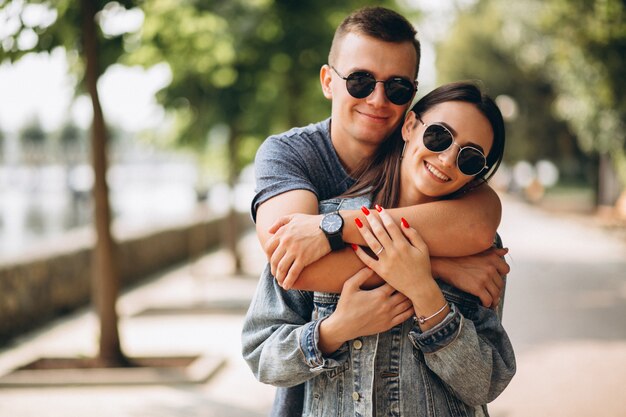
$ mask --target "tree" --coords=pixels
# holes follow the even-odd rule
[[[99,361],[108,365],[123,365],[128,363],[122,351],[117,324],[118,318],[115,306],[119,287],[119,276],[115,254],[115,245],[110,230],[111,216],[106,179],[107,163],[107,131],[97,89],[98,80],[108,66],[116,62],[122,52],[121,36],[105,36],[98,24],[102,11],[114,8],[131,8],[135,3],[128,0],[112,2],[105,0],[57,0],[52,7],[49,2],[33,0],[10,1],[0,0],[0,16],[5,19],[4,25],[8,28],[6,37],[0,40],[0,60],[15,61],[30,52],[50,52],[53,48],[64,47],[69,54],[78,54],[81,58],[77,68],[80,78],[80,87],[90,95],[93,109],[91,136],[92,159],[95,181],[93,192],[95,207],[95,226],[97,237],[93,258],[92,295],[100,320]]]

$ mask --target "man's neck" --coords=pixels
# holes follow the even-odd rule
[[[362,165],[366,161],[372,158],[377,148],[365,146],[363,143],[357,143],[353,142],[349,143],[344,143],[340,141],[333,141],[333,146],[334,146],[340,161],[347,173],[350,175]]]
[[[363,164],[363,162],[372,158],[375,154],[378,148],[372,145],[352,139],[344,138],[337,132],[333,134],[331,125],[331,141],[339,159],[345,170],[350,175]]]

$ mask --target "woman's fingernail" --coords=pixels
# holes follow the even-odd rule
[[[406,219],[405,218],[401,218],[401,222],[403,226],[403,227],[408,228],[409,228],[409,225]]]
[[[355,251],[357,250],[358,246],[355,244],[351,244],[352,249]]]
[[[359,218],[355,218],[355,222],[358,227],[358,228],[362,228],[363,226],[363,224]]]
[[[364,206],[362,206],[361,209],[362,211],[366,216],[370,214],[370,212],[368,208]]]
[[[380,205],[376,204],[375,207],[375,209],[379,212],[381,212],[383,209]]]

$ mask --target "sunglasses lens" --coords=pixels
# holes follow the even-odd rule
[[[449,148],[453,142],[453,138],[451,134],[444,126],[434,124],[428,126],[425,131],[423,136],[423,140],[424,146],[428,149],[433,152],[441,152]]]
[[[467,147],[461,149],[458,155],[457,160],[458,167],[461,172],[466,175],[470,176],[475,175],[482,171],[486,164],[486,161],[484,156],[481,152],[476,149]]]
[[[356,72],[349,75],[346,80],[346,84],[349,94],[356,98],[364,98],[368,96],[373,91],[375,87],[376,81],[371,75],[365,72]]]
[[[410,101],[412,97],[415,90],[413,84],[409,81],[403,78],[393,78],[385,81],[385,91],[388,98],[391,102],[397,105],[403,105]]]

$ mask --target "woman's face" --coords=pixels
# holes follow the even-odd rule
[[[475,178],[464,174],[457,168],[457,156],[461,147],[471,146],[480,150],[487,156],[493,144],[493,130],[488,120],[473,104],[459,101],[451,101],[436,105],[420,116],[421,120],[412,112],[408,112],[402,131],[406,146],[403,158],[401,162],[401,197],[400,205],[410,205],[435,200],[458,190]],[[441,153],[432,152],[423,145],[423,134],[428,125],[436,123],[446,126],[453,136],[455,142],[458,146],[453,145]]]

